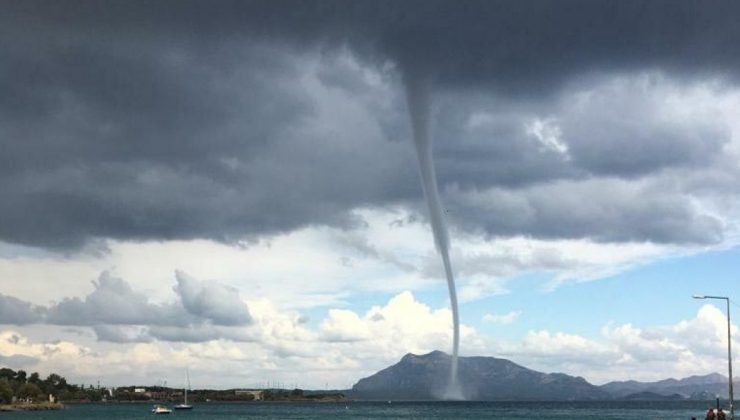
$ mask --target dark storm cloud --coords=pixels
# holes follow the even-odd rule
[[[289,230],[311,223],[346,225],[353,223],[345,211],[362,201],[373,203],[413,192],[414,166],[404,167],[404,146],[383,140],[379,128],[368,118],[358,120],[361,110],[349,109],[336,112],[330,107],[341,107],[346,93],[326,92],[328,103],[316,103],[309,86],[302,85],[297,67],[310,65],[309,61],[256,47],[257,51],[245,52],[263,59],[255,66],[247,58],[234,73],[222,77],[219,63],[201,63],[193,56],[180,69],[167,75],[170,84],[178,84],[180,98],[172,99],[172,105],[145,105],[146,111],[120,110],[112,92],[110,100],[90,104],[72,88],[60,89],[70,103],[54,111],[63,115],[38,118],[31,123],[15,121],[0,125],[7,152],[1,156],[5,173],[0,183],[9,199],[0,203],[6,222],[0,225],[0,236],[12,242],[59,247],[76,246],[93,237],[146,239],[206,237],[223,241],[234,241],[248,235]],[[144,101],[160,96],[162,87],[155,80],[139,81],[153,75],[136,71],[119,73],[112,64],[106,71],[116,72],[126,91],[138,91]],[[331,115],[350,114],[343,123],[332,126],[327,119]],[[192,67],[212,67],[217,74],[199,74]],[[99,84],[93,91],[119,88]],[[326,115],[317,115],[321,107],[327,107]],[[87,78],[95,83],[96,77],[92,71]],[[48,68],[50,79],[57,69]],[[111,118],[101,118],[98,114],[110,114]],[[261,74],[260,65],[270,69]],[[271,54],[279,57],[270,63]],[[210,105],[223,100],[226,104]]]
[[[635,178],[656,173],[667,168],[695,169],[714,165],[731,139],[731,132],[727,122],[720,118],[718,108],[698,103],[674,82],[658,75],[636,74],[631,77],[617,76],[602,76],[572,83],[555,101],[537,104],[502,101],[494,95],[463,95],[459,94],[441,95],[438,100],[436,137],[440,140],[437,159],[442,178],[467,186],[484,187],[494,185],[516,188],[557,179],[586,179],[593,176],[612,176]],[[546,139],[560,143],[561,151]],[[679,95],[685,96],[677,104],[675,98]]]
[[[714,122],[678,123],[654,121],[637,110],[631,117],[643,121],[647,129],[624,130],[623,120],[584,113],[577,118],[557,109],[562,92],[583,76],[655,70],[690,81],[710,74],[733,82],[739,59],[733,52],[740,37],[736,2],[644,1],[482,2],[468,1],[223,1],[219,2],[169,1],[47,2],[21,1],[0,5],[0,147],[0,240],[54,248],[76,248],[96,238],[143,239],[207,238],[231,242],[255,235],[285,231],[312,224],[350,226],[356,222],[347,212],[355,207],[415,202],[420,196],[413,158],[406,140],[408,132],[398,70],[412,66],[432,72],[438,92],[459,97],[483,91],[500,99],[497,110],[514,109],[517,115],[466,127],[474,109],[454,111],[454,105],[439,104],[445,115],[438,123],[441,184],[484,190],[502,185],[513,188],[553,180],[605,175],[631,177],[644,176],[666,167],[707,165],[720,150],[726,135]],[[465,222],[493,233],[634,240],[704,242],[717,239],[715,226],[677,197],[664,227],[623,223],[556,223],[544,215],[519,228],[512,221],[490,221],[480,206],[466,211],[478,217]],[[533,114],[555,113],[571,160],[563,159],[524,129]],[[86,310],[82,302],[68,301],[59,316]],[[612,150],[626,140],[642,146],[615,155]],[[540,214],[569,216],[548,203]],[[636,221],[650,218],[634,206],[623,210],[638,212]],[[365,68],[381,79],[366,78]],[[598,220],[598,211],[582,220]]]
[[[26,31],[36,30],[35,25],[73,27],[78,36],[115,36],[123,33],[129,37],[186,38],[194,42],[246,36],[276,39],[294,46],[320,42],[335,46],[348,41],[353,48],[378,59],[389,56],[396,60],[434,66],[442,81],[465,84],[486,81],[511,89],[548,86],[557,80],[563,80],[574,72],[605,67],[621,69],[628,67],[664,66],[677,69],[695,70],[703,68],[734,71],[738,58],[731,52],[740,34],[736,21],[740,7],[730,0],[713,2],[710,7],[699,1],[642,0],[612,1],[572,0],[553,2],[529,0],[514,2],[507,1],[385,0],[327,0],[312,2],[284,0],[280,1],[162,1],[155,3],[144,1],[75,2],[74,7],[62,2],[10,2],[5,6],[9,20],[26,24]]]
[[[460,185],[481,188],[493,185],[501,185],[516,188],[553,179],[582,177],[586,174],[584,170],[566,161],[555,151],[546,149],[538,139],[526,130],[537,113],[530,106],[513,106],[486,98],[467,99],[462,95],[442,95],[438,100],[435,137],[439,139],[435,159],[441,178]]]
[[[641,76],[629,81],[609,78],[579,86],[548,108],[504,106],[494,101],[462,99],[457,95],[441,99],[437,135],[440,140],[438,165],[445,190],[443,194],[450,218],[455,225],[492,236],[526,235],[541,238],[588,238],[605,242],[640,241],[686,244],[697,243],[708,244],[722,241],[726,225],[719,213],[706,212],[696,205],[698,200],[736,194],[734,188],[716,181],[699,181],[708,170],[732,179],[735,171],[724,167],[724,148],[731,142],[731,133],[726,121],[718,119],[719,110],[698,102],[667,80],[660,80],[647,88]],[[686,98],[678,107],[671,96],[682,95]]]
[[[672,103],[679,91],[678,87],[659,77],[642,76],[629,81],[619,79],[601,81],[601,87],[592,81],[590,85],[575,87],[561,102],[555,115],[574,165],[594,174],[627,177],[636,177],[667,168],[701,168],[712,164],[722,153],[722,149],[731,139],[731,133],[726,121],[719,119],[716,108],[706,104],[693,102],[699,100],[682,91],[682,101]]]
[[[568,237],[586,237],[605,242],[644,241],[647,237],[654,242],[684,244],[701,243],[708,244],[720,242],[723,235],[723,222],[717,217],[700,213],[693,206],[680,192],[671,192],[668,187],[659,183],[651,185],[635,185],[612,179],[604,179],[577,183],[565,182],[535,186],[515,193],[505,190],[496,189],[483,192],[469,191],[451,191],[453,205],[451,215],[460,225],[482,230],[489,235],[514,235],[521,234],[553,239]]]

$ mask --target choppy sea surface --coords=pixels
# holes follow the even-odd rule
[[[196,405],[192,411],[177,411],[165,418],[199,420],[212,419],[222,420],[243,419],[519,419],[590,419],[651,420],[702,419],[709,403],[680,401],[662,402],[463,402],[379,402],[303,403],[206,403]],[[155,416],[150,412],[152,405],[137,403],[109,403],[70,405],[60,411],[0,413],[0,420],[21,419],[82,419],[150,419]]]

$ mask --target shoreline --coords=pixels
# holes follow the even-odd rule
[[[64,408],[64,404],[58,403],[42,402],[44,403],[20,403],[4,404],[0,404],[0,412],[28,411],[37,411],[56,410],[60,410]]]

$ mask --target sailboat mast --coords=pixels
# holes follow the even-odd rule
[[[190,388],[191,387],[189,377],[189,371],[190,370],[186,369],[187,383],[187,388],[185,391],[185,399],[184,404],[187,405],[187,397],[188,391]]]

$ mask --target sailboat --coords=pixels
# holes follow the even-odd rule
[[[174,408],[176,410],[192,410],[193,406],[188,404],[188,391],[190,388],[189,372],[187,371],[186,370],[187,378],[187,385],[188,385],[186,389],[184,389],[184,402],[181,404],[175,405]]]

